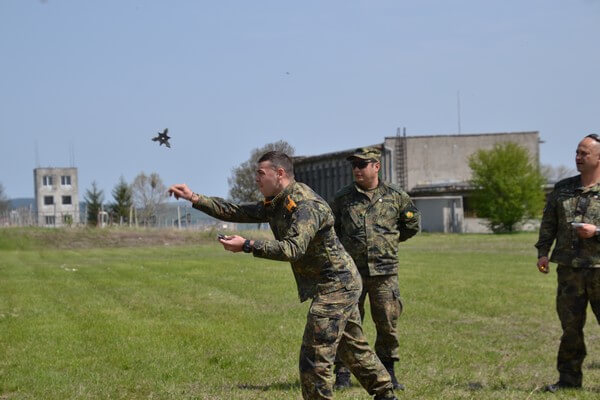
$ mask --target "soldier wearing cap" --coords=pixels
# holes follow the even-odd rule
[[[544,210],[537,243],[538,255],[537,267],[541,273],[549,273],[549,261],[557,263],[557,275],[558,283],[556,299],[556,308],[561,324],[563,333],[560,340],[557,359],[558,381],[545,387],[545,391],[554,392],[565,389],[582,387],[582,366],[586,353],[583,328],[585,323],[588,303],[600,324],[600,136],[590,133],[578,145],[575,158],[577,169],[581,174],[557,182],[552,192],[549,196]],[[548,258],[553,242],[555,245],[550,259]]]
[[[368,392],[377,400],[396,400],[389,374],[367,342],[362,330],[358,302],[362,287],[360,276],[352,259],[342,246],[334,230],[334,217],[328,204],[307,186],[294,180],[293,163],[285,153],[273,151],[265,154],[259,159],[256,174],[256,182],[265,200],[257,203],[235,204],[216,197],[209,197],[194,193],[183,183],[169,187],[169,193],[192,202],[193,207],[219,219],[234,222],[269,222],[275,240],[253,240],[234,235],[218,239],[228,251],[252,253],[256,257],[290,262],[301,301],[312,299],[308,313],[300,353],[299,368],[303,399],[326,400],[332,398],[333,376],[333,364],[337,354],[348,365]]]
[[[404,386],[397,381],[394,370],[394,362],[399,360],[399,346],[397,334],[397,322],[403,308],[399,290],[398,277],[398,243],[407,240],[419,231],[420,214],[408,195],[399,186],[385,182],[379,178],[381,153],[379,149],[371,147],[357,149],[347,160],[351,162],[355,182],[343,188],[336,194],[331,206],[335,216],[335,229],[342,243],[355,261],[363,281],[363,289],[359,302],[360,318],[364,318],[364,305],[367,294],[369,297],[372,317],[376,327],[377,335],[375,346],[375,351],[390,374],[394,388],[402,390]],[[336,362],[336,388],[350,387],[350,372],[341,362]]]

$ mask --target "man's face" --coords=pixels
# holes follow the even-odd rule
[[[355,182],[361,187],[368,188],[377,178],[380,167],[380,163],[378,162],[369,161],[357,158],[353,158],[351,162],[352,166],[352,170]]]
[[[258,164],[256,172],[256,176],[255,180],[258,186],[260,191],[265,197],[269,197],[274,196],[280,191],[280,185],[279,181],[280,175],[283,170],[276,171],[273,167],[271,161],[265,161]]]
[[[576,151],[576,166],[578,171],[582,173],[589,172],[593,171],[600,167],[600,143],[592,138],[584,138],[579,144]]]

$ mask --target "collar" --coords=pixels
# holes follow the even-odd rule
[[[576,186],[576,190],[581,192],[584,193],[592,192],[596,193],[600,192],[600,182],[598,182],[590,186],[586,187],[582,186],[581,175],[579,175],[578,178]]]
[[[365,190],[361,188],[354,182],[354,187],[356,191],[365,195],[370,192],[371,193],[376,193],[380,191],[384,185],[383,180],[380,179],[378,185],[378,186],[371,190]]]
[[[291,180],[289,184],[280,192],[277,195],[268,197],[263,200],[263,204],[265,207],[274,206],[278,205],[282,200],[290,195],[293,190],[293,185],[294,187],[296,182],[295,180]]]

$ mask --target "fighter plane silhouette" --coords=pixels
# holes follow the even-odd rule
[[[162,133],[159,132],[157,137],[152,138],[152,141],[157,141],[159,142],[159,146],[164,144],[165,146],[169,148],[171,147],[168,141],[171,138],[167,135],[168,131],[168,127],[167,129],[166,127]]]

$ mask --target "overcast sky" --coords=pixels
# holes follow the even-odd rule
[[[231,169],[249,157],[251,149],[282,139],[295,146],[297,155],[309,155],[378,143],[404,126],[408,135],[457,134],[459,129],[457,103],[460,92],[461,133],[511,132],[537,130],[541,136],[541,160],[544,164],[573,166],[576,143],[587,133],[600,131],[600,0],[380,1],[325,0],[313,1],[131,1],[1,0],[0,13],[0,180],[9,198],[33,197],[33,167],[40,166],[69,166],[73,160],[78,168],[81,198],[94,179],[109,197],[121,174],[130,183],[139,172],[158,172],[166,185],[185,181],[197,192],[226,197]],[[158,147],[150,138],[168,126],[173,148]]]

